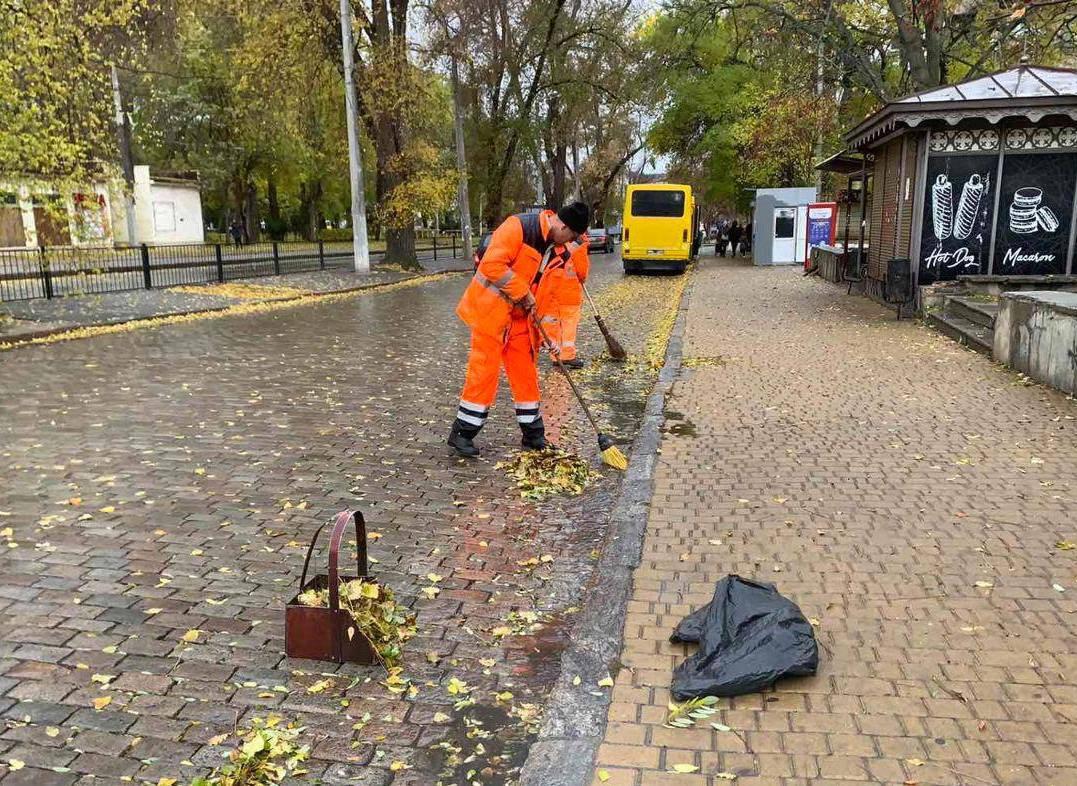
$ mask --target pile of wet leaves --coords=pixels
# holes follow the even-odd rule
[[[281,726],[281,718],[273,716],[265,720],[254,718],[250,729],[240,732],[242,743],[228,754],[228,763],[217,769],[208,777],[199,777],[192,782],[191,786],[272,786],[281,782],[286,778],[298,778],[306,772],[300,767],[309,756],[309,746],[296,744],[298,737],[304,729],[294,723]],[[175,779],[161,778],[160,783],[175,784]]]
[[[356,634],[364,636],[370,643],[384,665],[391,669],[399,663],[403,645],[416,634],[415,615],[405,606],[396,601],[393,591],[387,587],[365,579],[355,579],[340,583],[339,595],[341,608],[347,611],[355,622]],[[297,598],[302,605],[323,608],[329,605],[329,589],[312,589],[302,592]]]
[[[558,449],[548,448],[541,451],[530,451],[521,453],[509,461],[497,463],[497,467],[505,470],[516,482],[522,497],[526,499],[541,499],[554,494],[579,495],[595,475],[587,461],[573,454]]]
[[[172,291],[190,294],[222,296],[243,300],[267,300],[291,298],[295,298],[312,294],[307,290],[291,287],[275,285],[263,285],[231,282],[226,283],[203,285],[189,285],[174,287]]]

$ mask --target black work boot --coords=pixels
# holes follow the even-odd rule
[[[545,433],[544,424],[541,417],[530,423],[521,423],[520,426],[522,434],[522,447],[526,450],[542,450],[554,447],[545,439]]]
[[[472,443],[480,429],[455,419],[447,443],[457,454],[464,457],[473,458],[480,455],[480,450]]]
[[[586,364],[583,360],[577,357],[567,361],[563,361],[563,365],[567,368],[576,370],[584,368]]]

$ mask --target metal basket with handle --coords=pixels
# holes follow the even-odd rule
[[[358,630],[349,612],[340,606],[339,588],[341,581],[347,582],[358,578],[374,582],[368,575],[367,554],[367,538],[364,518],[359,511],[344,510],[337,515],[330,535],[328,573],[316,575],[307,583],[308,567],[323,524],[314,533],[306,556],[298,594],[286,605],[285,620],[285,648],[287,657],[364,664],[374,664],[380,659],[367,637]],[[349,522],[354,522],[357,551],[357,576],[340,576],[338,570],[340,543]],[[314,607],[299,603],[299,595],[308,590],[325,590],[329,592],[328,607]]]

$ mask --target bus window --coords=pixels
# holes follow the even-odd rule
[[[653,190],[637,190],[632,193],[631,202],[631,215],[637,217],[680,217],[684,216],[685,200],[685,193],[681,191]]]

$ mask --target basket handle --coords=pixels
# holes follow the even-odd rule
[[[339,577],[338,566],[339,550],[344,531],[350,519],[354,522],[357,551],[357,577],[362,578],[367,577],[367,549],[365,521],[361,513],[357,511],[345,510],[338,514],[335,524],[330,537],[329,552],[328,580],[329,584],[329,608],[333,610],[339,610]]]
[[[358,577],[367,577],[367,547],[365,521],[361,512],[346,510],[338,514],[330,537],[329,573],[328,577],[330,594],[330,608],[339,610],[339,595],[338,591],[339,579],[337,566],[338,562],[339,546],[345,528],[349,519],[354,519],[356,535]],[[300,592],[306,586],[309,564],[320,533],[328,522],[324,522],[314,533],[305,558],[300,585]]]

